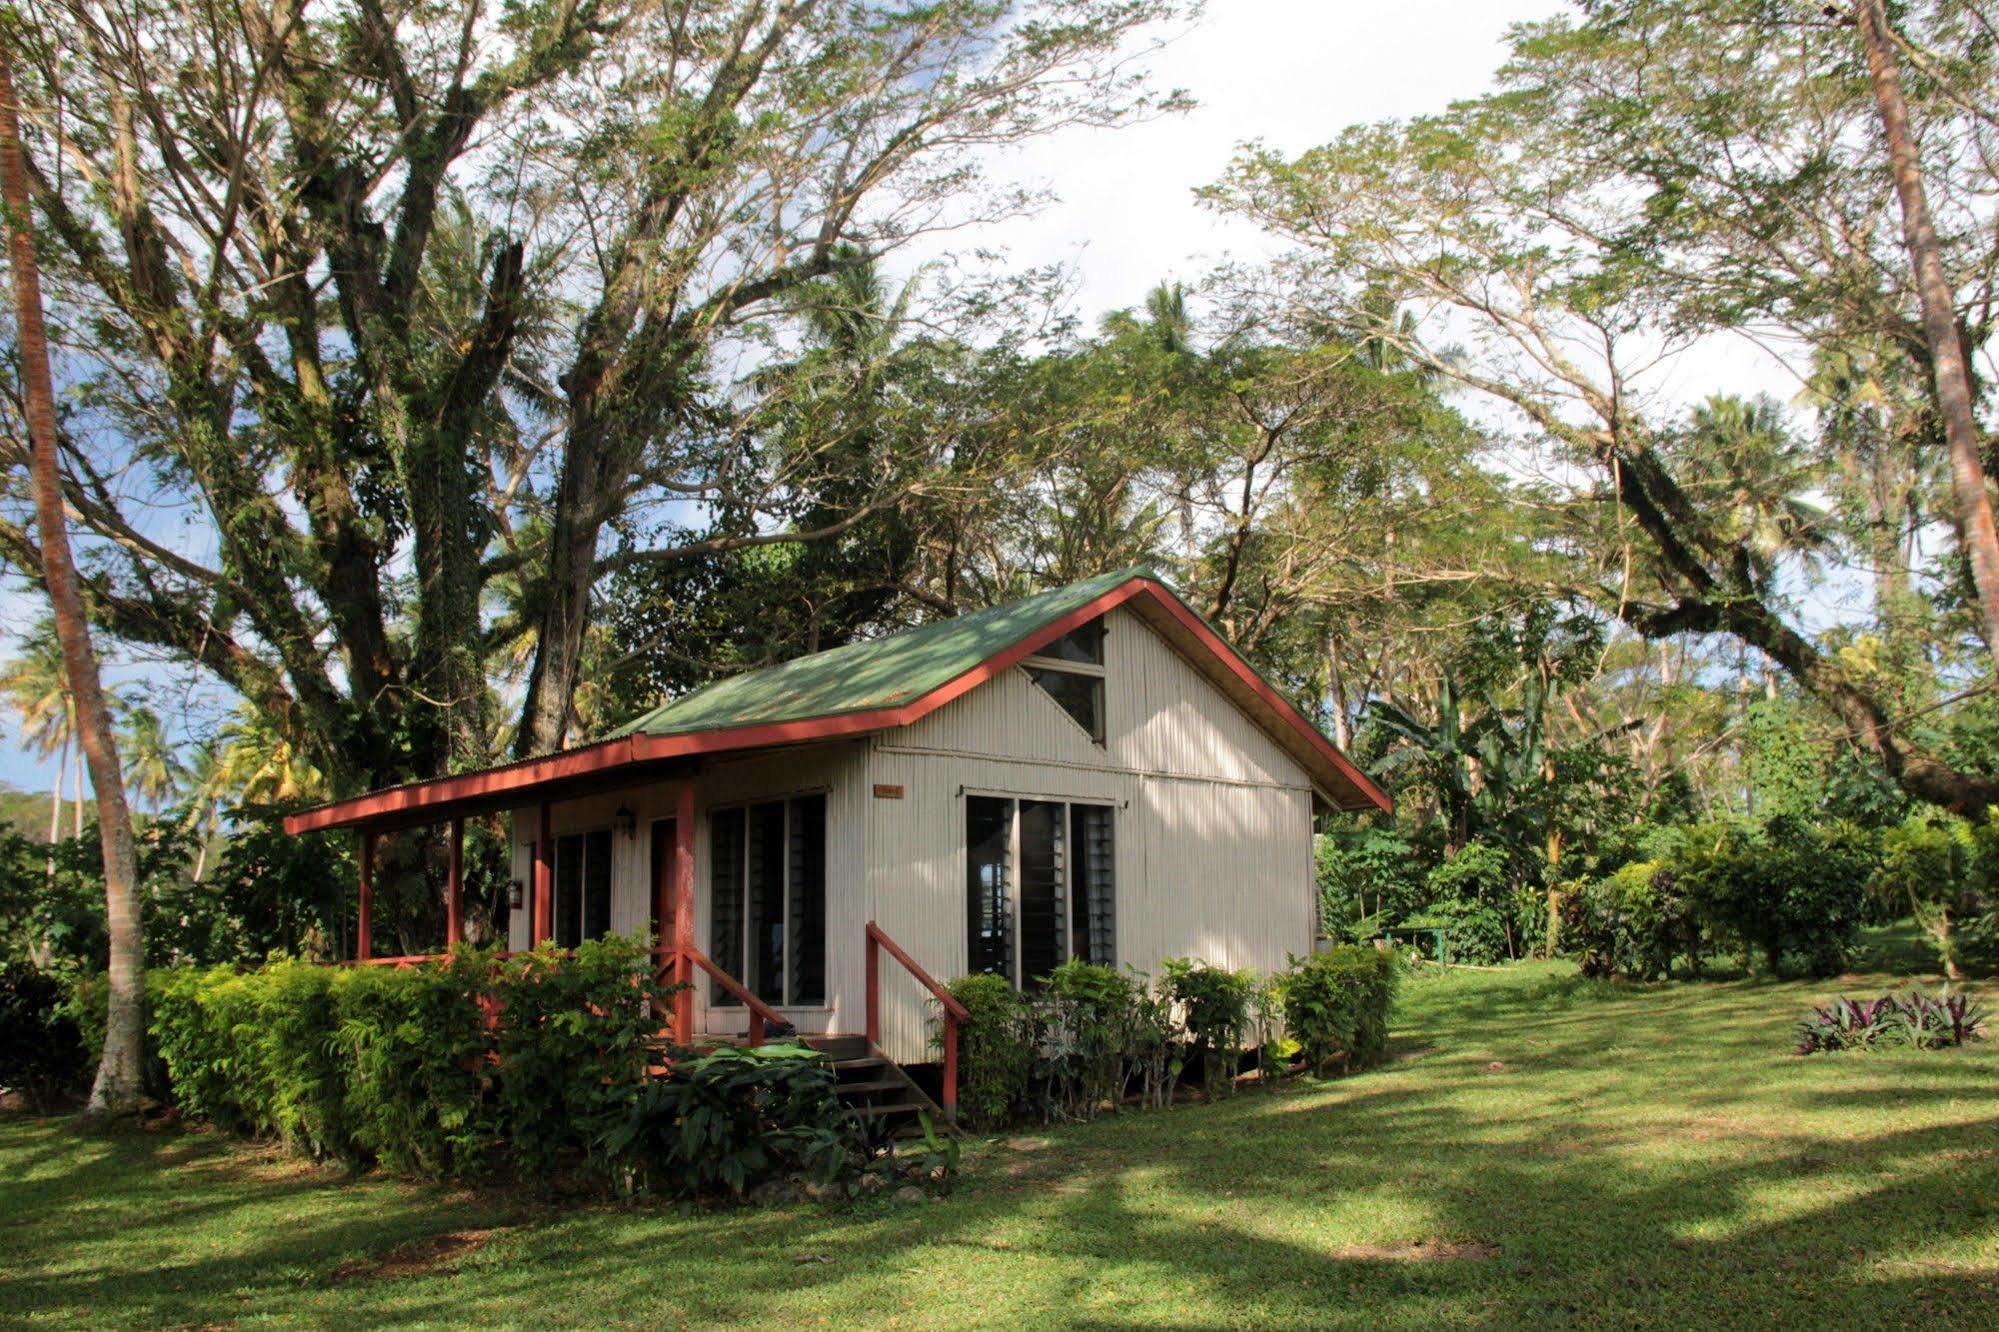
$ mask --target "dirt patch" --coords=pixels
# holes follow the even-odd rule
[[[1397,1246],[1349,1245],[1335,1251],[1334,1257],[1349,1260],[1405,1262],[1420,1262],[1491,1259],[1501,1253],[1497,1245],[1478,1241],[1458,1242],[1434,1239],[1424,1239]]]
[[[458,1262],[512,1228],[502,1227],[443,1232],[400,1245],[383,1254],[347,1263],[333,1273],[332,1279],[337,1282],[402,1278],[457,1270]]]

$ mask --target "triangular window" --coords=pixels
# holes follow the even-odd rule
[[[1102,744],[1105,738],[1104,709],[1103,621],[1099,617],[1042,647],[1022,664],[1032,682],[1058,704],[1095,743]]]

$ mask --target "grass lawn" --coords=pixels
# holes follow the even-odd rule
[[[1999,1326],[1999,1041],[1965,1051],[1797,1058],[1789,1053],[1791,1022],[1830,985],[1739,983],[1636,987],[1584,983],[1562,964],[1423,979],[1405,992],[1393,1065],[1352,1079],[1040,1133],[1041,1150],[980,1146],[950,1200],[682,1214],[668,1207],[532,1209],[489,1194],[342,1177],[211,1136],[167,1132],[81,1137],[63,1122],[0,1118],[0,1323],[75,1326],[254,1323],[793,1324],[932,1326],[1332,1324],[1375,1326]],[[1886,988],[1886,975],[1846,984],[1850,992]]]

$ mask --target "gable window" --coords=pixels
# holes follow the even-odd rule
[[[711,811],[711,956],[721,969],[739,977],[761,999],[776,1005],[813,1006],[825,1003],[825,796],[821,794]],[[715,1006],[734,1006],[739,1002],[717,983],[709,1001]]]
[[[567,949],[608,934],[610,928],[611,832],[605,829],[559,836],[555,840],[554,889],[554,933],[557,946]]]
[[[1099,617],[1048,644],[1022,662],[1030,680],[1060,706],[1098,745],[1104,743],[1104,625]]]
[[[974,972],[1003,975],[1018,985],[1031,986],[1068,959],[1113,965],[1115,940],[1113,819],[1110,807],[1073,802],[972,796],[966,797],[968,968]]]

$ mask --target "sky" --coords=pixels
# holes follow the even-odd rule
[[[1060,199],[1034,216],[984,228],[977,243],[1004,246],[1016,268],[1062,263],[1076,273],[1076,308],[1089,316],[1142,303],[1146,291],[1165,278],[1193,280],[1224,258],[1255,259],[1267,249],[1253,224],[1219,216],[1197,204],[1193,191],[1219,178],[1239,144],[1256,140],[1293,153],[1327,141],[1348,125],[1426,113],[1488,89],[1506,51],[1504,37],[1510,24],[1561,12],[1551,0],[1407,0],[1389,5],[1339,0],[1211,0],[1204,16],[1171,32],[1167,45],[1145,61],[1161,89],[1186,89],[1198,104],[1191,112],[1120,129],[1066,131],[993,158],[994,175],[1048,185]]]
[[[1059,265],[1069,274],[1071,309],[1090,324],[1111,310],[1136,306],[1160,280],[1197,281],[1220,262],[1267,258],[1271,247],[1253,224],[1202,208],[1194,191],[1219,177],[1240,145],[1255,140],[1292,154],[1329,139],[1349,125],[1432,112],[1490,89],[1510,25],[1560,12],[1561,0],[1409,0],[1387,5],[1346,0],[1209,0],[1205,14],[1161,33],[1165,45],[1142,56],[1158,88],[1184,90],[1196,104],[1188,112],[1118,129],[1075,128],[992,155],[990,178],[1050,190],[1055,198],[1031,215],[949,235],[953,248],[1001,251],[1011,271]],[[1787,391],[1782,379],[1737,346],[1684,356],[1668,373],[1694,396],[1714,389]],[[55,767],[22,751],[12,713],[0,713],[0,783],[46,791]],[[166,690],[153,701],[183,734],[214,724],[214,706]],[[37,601],[14,590],[0,590],[0,648],[40,612]],[[144,667],[114,670],[112,679],[160,678]]]

